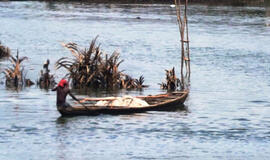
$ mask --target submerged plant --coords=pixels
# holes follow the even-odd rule
[[[166,89],[170,91],[173,91],[177,89],[180,85],[180,80],[176,77],[175,72],[174,66],[171,70],[165,70],[166,72],[166,83],[162,82],[163,83],[159,84],[161,88],[162,89]]]
[[[50,62],[48,58],[47,60],[43,65],[43,70],[40,71],[40,77],[38,81],[37,82],[38,85],[42,88],[48,88],[53,87],[56,83],[53,75],[50,74],[49,66]]]
[[[10,50],[7,46],[6,48],[5,46],[1,44],[1,41],[0,43],[0,58],[6,57],[10,56]]]
[[[134,79],[120,71],[119,70],[119,65],[124,61],[120,59],[120,54],[115,51],[110,55],[103,53],[100,49],[100,45],[96,46],[97,36],[90,44],[89,48],[85,49],[79,49],[78,45],[74,43],[63,44],[63,46],[69,49],[73,55],[73,59],[66,57],[60,58],[56,63],[56,69],[63,68],[68,69],[67,77],[72,80],[72,85],[77,88],[84,87],[89,87],[111,89],[119,89],[123,88],[127,89],[136,88],[142,88],[143,78],[139,80]]]
[[[31,80],[25,78],[26,74],[24,73],[24,69],[21,65],[21,64],[23,61],[29,59],[26,57],[19,57],[19,53],[17,50],[17,54],[16,57],[14,57],[11,55],[9,59],[12,64],[12,66],[5,69],[4,71],[6,79],[6,85],[8,86],[12,86],[16,87],[25,85],[29,85],[27,86],[34,84]]]

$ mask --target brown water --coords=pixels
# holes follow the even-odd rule
[[[42,90],[34,86],[20,91],[8,89],[1,83],[0,88],[0,159],[112,159],[264,159],[269,159],[270,151],[270,59],[270,12],[268,7],[249,7],[190,5],[189,10],[191,58],[191,67],[192,71],[190,96],[185,104],[187,108],[172,112],[150,112],[131,115],[83,117],[61,118],[56,109],[54,92]],[[61,47],[60,42],[67,42],[72,41],[86,47],[95,36],[99,35],[98,42],[102,44],[101,48],[110,53],[117,48],[121,52],[121,56],[125,61],[121,67],[127,73],[137,78],[143,73],[146,82],[150,87],[142,91],[123,91],[122,94],[140,95],[156,94],[162,92],[157,84],[165,77],[164,69],[168,69],[179,65],[179,36],[174,9],[167,4],[158,5],[146,4],[140,5],[114,4],[54,3],[38,2],[0,2],[0,39],[2,43],[10,47],[14,54],[18,48],[22,56],[28,56],[29,60],[25,64],[29,77],[35,81],[44,61],[49,58],[53,65],[58,58],[71,55],[67,50]],[[57,74],[57,81],[64,75],[64,71],[55,71],[52,66],[51,71]],[[6,67],[7,61],[0,61],[0,71]],[[104,92],[98,93],[92,92],[88,95],[104,95]],[[4,81],[3,74],[0,81]]]

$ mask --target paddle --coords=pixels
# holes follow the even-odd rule
[[[106,97],[104,98],[85,98],[80,101],[86,102],[84,101],[112,101],[117,99],[117,97]]]
[[[90,110],[86,107],[88,106],[86,106],[78,100],[77,102],[83,106],[88,112]]]

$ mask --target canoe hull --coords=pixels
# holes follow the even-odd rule
[[[162,102],[145,107],[121,107],[113,106],[115,107],[103,106],[99,107],[95,106],[89,106],[85,107],[79,106],[75,106],[66,108],[62,107],[57,107],[58,110],[62,116],[71,116],[86,115],[90,115],[109,114],[113,115],[128,114],[139,113],[149,111],[167,111],[174,110],[181,107],[185,106],[183,105],[188,95],[188,92],[181,92],[181,96],[180,94],[179,97],[167,100],[167,101]]]

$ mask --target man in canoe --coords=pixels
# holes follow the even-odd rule
[[[53,88],[52,91],[56,91],[57,93],[57,107],[65,107],[63,108],[71,107],[71,105],[66,102],[66,97],[68,94],[75,100],[79,102],[79,101],[70,91],[68,83],[65,79],[63,79],[58,83],[57,87]]]

